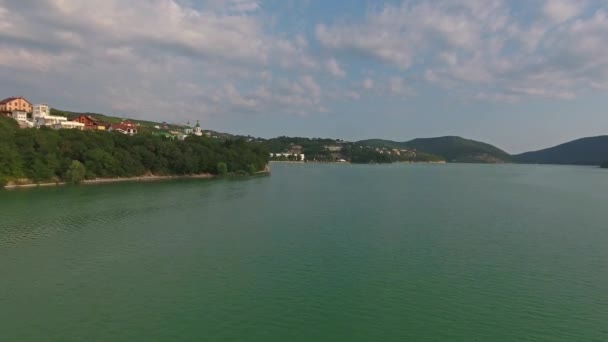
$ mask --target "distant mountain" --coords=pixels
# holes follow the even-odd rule
[[[454,136],[445,136],[447,137],[427,138],[422,138],[404,142],[398,142],[378,139],[359,141],[359,145],[381,148],[401,148],[412,149],[444,158],[447,162],[492,163],[503,163],[512,161],[512,157],[506,152],[494,146],[485,143]]]
[[[580,165],[600,165],[608,160],[608,136],[598,136],[579,139],[550,148],[532,152],[529,152],[514,156],[514,160],[520,163],[543,164],[557,164]]]

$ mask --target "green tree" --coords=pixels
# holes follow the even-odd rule
[[[133,177],[145,174],[170,175],[196,174],[200,173],[225,174],[241,170],[245,173],[254,170],[261,170],[268,163],[269,155],[267,148],[263,144],[256,142],[248,142],[242,139],[212,139],[204,137],[189,137],[184,141],[173,141],[147,133],[143,133],[136,136],[126,136],[115,132],[39,129],[19,129],[14,119],[0,117],[0,177],[8,182],[21,178],[28,178],[36,183],[53,179],[71,181],[74,161],[78,162],[84,166],[85,179],[112,177]]]
[[[228,172],[228,168],[226,163],[222,162],[221,162],[217,164],[217,174],[221,175],[222,176],[226,175]]]
[[[86,174],[86,169],[84,165],[80,162],[76,160],[73,160],[67,172],[65,177],[65,181],[72,184],[79,184],[83,182],[81,181],[84,181]]]
[[[0,143],[0,177],[7,179],[18,178],[23,176],[22,166],[22,162],[19,153],[15,147],[5,144]]]
[[[33,180],[34,182],[39,183],[44,181],[48,181],[52,179],[54,175],[53,171],[49,167],[41,158],[37,158],[34,162],[31,169],[29,171],[29,178]]]

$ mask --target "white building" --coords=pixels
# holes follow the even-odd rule
[[[20,122],[28,121],[27,120],[27,112],[20,110],[16,110],[12,112],[12,118],[17,121]]]
[[[193,131],[194,131],[194,135],[198,136],[202,136],[203,134],[203,133],[202,129],[198,120],[195,127]]]
[[[12,112],[12,118],[16,121],[17,121],[21,129],[22,128],[30,128],[34,126],[34,122],[30,120],[28,120],[27,116],[27,112],[23,110],[16,110]]]
[[[73,121],[69,121],[65,120],[67,121],[61,121],[57,124],[53,126],[53,128],[58,129],[73,129],[84,130],[86,124],[82,123]]]
[[[295,161],[300,161],[304,162],[306,160],[304,154],[284,153],[270,153],[270,157],[273,158],[275,158],[284,157],[289,159],[291,156],[294,160]]]
[[[68,121],[67,117],[59,116],[54,116],[50,114],[50,107],[45,104],[37,104],[32,107],[32,119],[36,126],[40,127],[43,126],[51,127],[57,129],[84,129],[84,124],[76,122]]]
[[[338,145],[334,145],[332,146],[325,146],[325,148],[327,151],[334,152],[338,152],[342,151],[343,147]]]
[[[62,122],[67,122],[67,118],[60,116],[42,115],[44,116],[39,116],[33,117],[36,126],[41,127],[39,126],[56,127],[57,125],[61,126]]]
[[[42,104],[37,104],[32,107],[32,118],[35,122],[40,117],[50,116],[50,109],[48,105]]]
[[[191,122],[188,122],[184,130],[184,134],[187,135],[193,134],[193,130],[194,131],[190,123]]]

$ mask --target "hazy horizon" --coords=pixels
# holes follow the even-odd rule
[[[36,103],[45,103],[64,110],[99,112],[110,115],[180,123],[199,119],[206,129],[261,137],[292,136],[339,138],[352,141],[374,138],[402,141],[418,138],[454,135],[489,143],[513,154],[551,147],[574,139],[608,134],[608,96],[608,0],[538,0],[526,2],[501,0],[378,1],[182,0],[152,0],[88,2],[73,0],[0,1],[0,97],[23,96]]]

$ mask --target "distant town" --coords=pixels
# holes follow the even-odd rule
[[[340,140],[337,140],[325,145],[321,144],[321,153],[316,153],[308,159],[306,159],[305,149],[303,146],[292,143],[281,152],[277,153],[276,152],[270,153],[270,161],[297,162],[324,162],[347,163],[351,161],[353,143]],[[381,155],[393,158],[403,158],[407,160],[416,158],[417,154],[416,150],[411,149],[399,148],[374,147],[368,146],[359,146],[356,148],[363,149]]]
[[[61,115],[52,115],[50,106],[46,104],[33,104],[23,97],[10,97],[0,101],[0,115],[13,118],[18,123],[20,128],[35,128],[46,127],[54,129],[68,129],[116,132],[131,136],[138,134],[140,124],[125,120],[118,123],[113,123],[105,122],[96,118],[91,115],[79,114],[72,117],[68,117]],[[189,122],[178,129],[173,125],[166,123],[159,124],[152,127],[156,130],[151,134],[164,136],[170,139],[184,140],[188,136],[192,135],[197,136],[204,136],[212,137],[211,132],[204,132],[198,120],[193,127]]]

